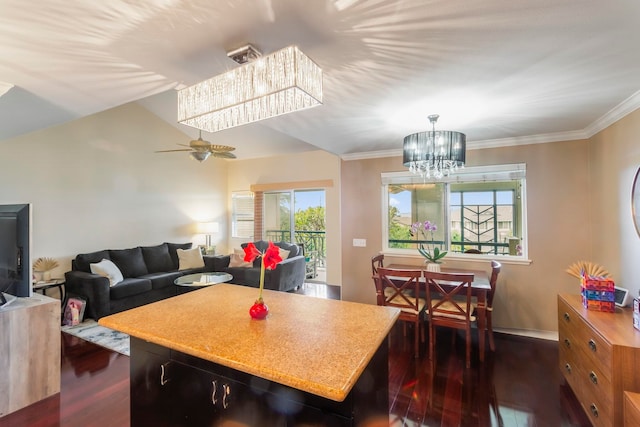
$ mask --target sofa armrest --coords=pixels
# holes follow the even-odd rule
[[[268,283],[265,283],[265,288],[274,290],[285,291],[290,291],[304,284],[306,271],[305,257],[300,255],[286,259],[280,262],[275,269],[270,271]]]
[[[205,263],[205,267],[207,271],[215,272],[219,272],[224,271],[224,269],[228,267],[230,262],[230,255],[221,255],[209,256],[205,255],[203,258]]]
[[[75,295],[83,297],[87,300],[86,312],[85,317],[90,317],[97,320],[100,318],[110,314],[110,286],[108,278],[102,276],[81,271],[69,271],[65,273],[65,288],[67,295]]]

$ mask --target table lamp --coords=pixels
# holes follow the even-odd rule
[[[211,241],[211,237],[212,233],[216,233],[219,232],[219,226],[218,222],[203,222],[198,224],[198,230],[201,234],[205,234],[206,238],[206,252],[208,255],[212,248]]]

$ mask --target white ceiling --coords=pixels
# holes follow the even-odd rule
[[[324,106],[204,136],[213,143],[236,146],[239,159],[318,148],[346,157],[362,153],[400,149],[404,135],[430,128],[426,115],[438,113],[441,117],[436,128],[465,132],[470,146],[500,145],[502,141],[539,141],[588,136],[617,114],[625,114],[639,106],[636,93],[640,88],[640,0],[139,0],[111,0],[103,2],[80,0],[0,0],[0,94],[5,87],[2,82],[15,85],[0,100],[0,141],[135,101],[195,138],[197,131],[175,123],[176,86],[192,84],[237,66],[224,52],[251,42],[265,54],[294,43],[324,69]]]

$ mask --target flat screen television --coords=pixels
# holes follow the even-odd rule
[[[32,297],[32,274],[31,251],[31,204],[14,204],[12,205],[0,205],[0,307],[7,305],[19,297]]]

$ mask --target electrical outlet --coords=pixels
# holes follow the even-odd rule
[[[366,239],[355,239],[354,237],[353,242],[353,246],[356,247],[366,247]]]

